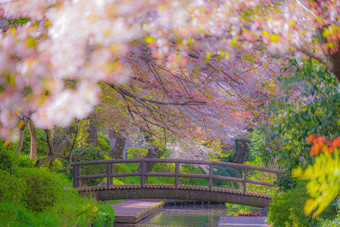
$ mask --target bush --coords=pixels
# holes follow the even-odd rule
[[[98,204],[98,209],[97,214],[98,214],[95,218],[93,224],[93,226],[97,227],[108,226],[113,226],[115,218],[115,212],[110,203],[100,202]]]
[[[10,151],[4,149],[2,145],[0,145],[0,170],[3,170],[12,173],[14,173],[16,168],[18,164],[18,160],[17,156],[14,152]]]
[[[86,227],[92,224],[95,226],[112,226],[114,219],[114,210],[108,205],[97,201],[92,197],[86,198],[79,196],[77,190],[73,189],[71,182],[67,181],[64,175],[55,173],[43,168],[23,168],[18,165],[13,164],[18,163],[24,166],[30,166],[32,163],[23,157],[17,158],[16,154],[10,151],[0,152],[4,156],[12,158],[4,158],[0,160],[0,166],[4,167],[0,172],[0,226],[82,226]],[[7,160],[12,160],[10,164],[2,163]]]
[[[2,170],[0,170],[0,180],[1,178],[0,185],[0,202],[6,201],[10,201],[14,203],[20,202],[23,198],[23,193],[24,189],[26,186],[25,182],[23,179],[10,174],[9,172]]]
[[[302,181],[299,181],[296,187],[291,189],[274,195],[271,203],[269,207],[269,212],[267,218],[268,223],[272,224],[275,226],[301,226],[306,227],[311,226],[319,226],[320,224],[319,220],[310,218],[310,216],[306,217],[304,211],[304,206],[305,202],[309,197],[306,191],[306,182]],[[324,214],[320,215],[320,218],[328,217],[334,215],[336,211],[334,206],[329,206],[326,210]]]
[[[283,174],[279,174],[277,177],[277,179],[274,183],[280,190],[285,191],[293,188],[296,187],[297,183],[297,180],[292,178],[291,175],[292,174],[288,171]]]
[[[139,158],[143,158],[147,155],[148,151],[147,148],[139,147],[130,147],[129,149],[128,147],[127,154],[127,158],[130,159]]]
[[[18,166],[20,169],[20,167],[24,168],[28,167],[26,168],[33,168],[34,166],[34,162],[31,160],[30,160],[28,155],[21,153],[17,156],[18,160]]]
[[[306,183],[299,182],[296,188],[274,195],[271,203],[269,207],[269,212],[267,217],[268,219],[268,223],[272,224],[275,226],[315,226],[318,222],[310,217],[305,217],[304,210],[303,208],[306,200],[309,198],[305,188]]]
[[[55,174],[44,169],[30,168],[22,168],[18,173],[26,182],[26,186],[24,192],[24,201],[31,210],[36,211],[42,211],[51,206],[58,200],[63,189],[62,187],[66,184],[65,179],[61,178],[61,175]]]

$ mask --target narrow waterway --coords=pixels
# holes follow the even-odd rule
[[[161,210],[151,217],[150,217],[135,225],[140,227],[145,226],[189,226],[198,227],[196,226],[205,227],[203,226],[211,227],[218,226],[220,216],[227,216],[227,210],[225,205],[181,205],[175,206],[166,207]]]

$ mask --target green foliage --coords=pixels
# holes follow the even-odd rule
[[[73,160],[74,161],[84,161],[101,160],[105,159],[105,152],[100,149],[101,148],[92,147],[88,147],[83,154],[79,157]],[[86,175],[99,174],[106,173],[107,169],[107,165],[105,164],[101,164],[99,165],[90,165],[82,166],[81,169],[81,174]],[[91,186],[100,184],[103,180],[105,178],[96,178],[92,179],[87,179],[82,181],[83,186],[84,185]],[[81,152],[83,151],[80,149],[76,149],[74,152],[73,156],[75,156]],[[69,172],[72,177],[73,173],[73,170],[72,168]]]
[[[338,214],[336,218],[332,219],[328,219],[322,222],[321,225],[323,227],[336,227],[340,226],[340,214]]]
[[[307,165],[314,160],[308,155],[310,148],[304,139],[311,134],[324,135],[329,138],[334,138],[340,134],[340,128],[338,122],[340,115],[340,86],[336,78],[331,74],[326,71],[313,61],[309,62],[305,62],[302,66],[298,66],[296,62],[291,63],[297,67],[295,75],[288,77],[280,77],[282,87],[284,91],[281,96],[272,100],[270,105],[265,108],[269,112],[263,127],[263,132],[267,135],[267,139],[273,143],[273,155],[278,155],[290,170],[300,165]],[[297,88],[300,93],[296,93]]]
[[[139,158],[143,158],[147,155],[148,151],[147,148],[139,147],[130,147],[129,149],[128,147],[127,153],[127,157],[128,159]]]
[[[97,214],[98,214],[94,220],[93,225],[95,227],[109,226],[113,226],[114,224],[114,222],[115,212],[110,203],[100,202],[98,203],[98,207]]]
[[[31,210],[36,211],[42,211],[48,208],[54,204],[60,197],[62,189],[63,184],[65,184],[65,180],[61,178],[61,176],[48,171],[44,169],[30,168],[22,168],[18,173],[26,182],[24,193],[24,201]]]
[[[216,166],[213,168],[217,170],[214,171],[214,175],[217,175],[229,177],[235,177],[240,178],[241,176],[240,172],[234,168],[230,167],[222,166]],[[238,189],[239,187],[240,186],[236,183],[225,181],[218,180],[214,180],[214,185],[217,186],[226,186]]]
[[[118,163],[113,165],[113,169],[114,173],[130,173],[134,172],[138,169],[139,165],[138,163],[129,163],[125,164],[121,163]],[[121,177],[117,179],[124,184],[139,184],[140,182],[140,177]]]
[[[295,188],[286,191],[279,194],[275,194],[269,207],[269,212],[267,217],[269,223],[275,226],[315,226],[318,222],[310,217],[305,217],[303,209],[305,201],[308,199],[308,194],[306,193],[305,186],[306,184],[300,182]]]
[[[7,25],[11,27],[14,27],[21,26],[30,21],[30,18],[18,17],[20,18],[7,19]]]
[[[334,201],[333,204],[335,206],[337,206],[337,214],[332,216],[333,215],[324,215],[328,218],[324,220],[322,220],[321,226],[324,227],[336,227],[340,226],[340,197],[338,197],[337,201]]]
[[[57,227],[62,226],[87,226],[91,225],[98,226],[112,226],[114,221],[114,210],[107,204],[99,203],[92,197],[85,198],[78,195],[78,192],[72,188],[71,182],[67,181],[63,174],[58,174],[53,172],[49,172],[48,169],[27,168],[27,166],[31,166],[32,163],[20,156],[8,166],[1,162],[8,159],[0,160],[0,166],[6,166],[6,170],[0,169],[0,226],[53,226]],[[5,151],[8,157],[16,158],[15,153],[9,154],[11,151]],[[1,155],[5,152],[1,150]],[[26,166],[23,168],[19,165]]]
[[[40,168],[45,168],[50,170],[53,171],[59,170],[64,168],[63,164],[59,159],[55,159],[55,160],[48,162],[43,163]]]
[[[3,170],[12,173],[16,172],[15,171],[15,169],[18,164],[18,160],[15,153],[14,153],[10,151],[5,150],[1,143],[0,145],[0,170]]]
[[[107,154],[110,152],[111,148],[111,143],[107,135],[102,132],[99,132],[97,135],[98,143],[98,147]]]
[[[9,143],[7,147],[4,146],[5,142],[5,140],[4,139],[0,139],[0,151],[6,151],[4,150],[15,152],[17,147],[17,143]]]
[[[175,164],[171,163],[166,163],[162,164],[158,163],[156,164],[155,164],[152,170],[152,172],[166,172],[170,173],[170,172],[174,173],[175,171]],[[172,177],[148,177],[147,179],[147,183],[152,184],[174,184],[174,178]]]
[[[31,168],[34,167],[34,162],[31,160],[30,160],[28,155],[21,153],[17,156],[18,158],[18,167],[27,167]]]
[[[292,176],[297,177],[301,179],[309,180],[306,188],[309,194],[312,198],[307,201],[305,205],[305,212],[307,216],[313,213],[313,218],[323,212],[328,205],[339,195],[340,189],[340,155],[337,148],[335,148],[333,153],[322,153],[315,158],[313,165],[309,165],[304,172],[301,167],[292,170]]]
[[[319,220],[313,218],[309,216],[305,216],[303,207],[304,207],[305,202],[309,197],[306,191],[306,182],[300,181],[295,188],[279,193],[275,194],[269,207],[269,212],[267,218],[269,223],[275,226],[302,226],[300,227],[316,226],[320,225]],[[332,215],[334,215],[336,211],[334,206],[333,206],[328,208],[328,209],[322,218]]]
[[[276,181],[274,182],[277,187],[282,191],[290,190],[290,189],[294,188],[297,184],[297,180],[292,178],[290,172],[286,172],[283,174],[279,174]]]
[[[259,131],[261,130],[256,129],[254,130],[248,134],[248,136],[251,141],[249,145],[249,151],[247,159],[247,161],[254,163],[254,162],[259,165],[263,164],[267,167],[269,162],[272,157],[272,156],[266,149],[265,136],[264,134]]]
[[[48,144],[40,139],[41,138],[45,140],[46,140],[46,135],[45,131],[39,128],[35,128],[36,132],[37,140],[37,152],[38,156],[43,156],[47,154],[48,148]],[[29,129],[27,126],[24,131],[24,137],[23,146],[21,151],[22,153],[29,154],[30,152],[31,142],[31,138],[30,134]]]
[[[12,173],[2,170],[0,170],[0,180],[1,178],[0,185],[0,202],[6,201],[10,201],[14,203],[16,203],[22,200],[23,198],[23,192],[26,186],[24,179],[11,174]]]
[[[180,178],[180,184],[193,185],[197,185],[204,186],[208,185],[208,179],[196,178]],[[201,174],[205,174],[205,173],[202,169],[191,164],[185,164],[180,167],[180,173],[184,173]]]

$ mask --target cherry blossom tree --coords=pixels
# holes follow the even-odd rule
[[[121,98],[118,102],[125,105],[128,114],[138,115],[139,121],[150,124],[160,124],[161,128],[181,129],[181,124],[189,124],[183,128],[190,132],[194,131],[193,127],[208,125],[205,129],[211,129],[221,122],[206,118],[201,125],[191,119],[211,115],[218,116],[222,113],[228,113],[219,121],[237,125],[235,118],[243,119],[254,114],[249,107],[256,104],[260,94],[278,93],[268,73],[277,74],[285,58],[277,58],[278,53],[282,56],[301,58],[305,56],[316,58],[339,77],[337,60],[339,31],[338,11],[340,4],[336,1],[286,1],[282,2],[261,0],[251,1],[210,1],[198,0],[194,1],[142,0],[133,1],[55,0],[36,1],[26,0],[2,0],[0,4],[3,32],[0,38],[0,101],[1,137],[11,137],[17,124],[17,115],[21,114],[31,119],[36,126],[49,129],[55,125],[65,127],[71,124],[74,118],[80,119],[86,117],[100,101],[100,82]],[[21,26],[13,26],[13,18],[29,18],[28,22]],[[169,108],[169,111],[155,113],[152,109]],[[261,88],[261,82],[267,82],[266,89]],[[172,113],[184,122],[176,119],[166,113]],[[236,125],[237,131],[242,127]],[[190,113],[192,118],[188,121]]]

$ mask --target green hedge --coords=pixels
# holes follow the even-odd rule
[[[18,156],[12,152],[1,150],[0,155],[0,226],[88,226],[91,224],[94,226],[112,226],[114,221],[114,210],[110,205],[102,202],[98,202],[92,197],[81,197],[76,190],[72,188],[71,182],[66,179],[65,175],[52,172],[44,168],[39,168],[32,167],[32,163],[23,156]]]

